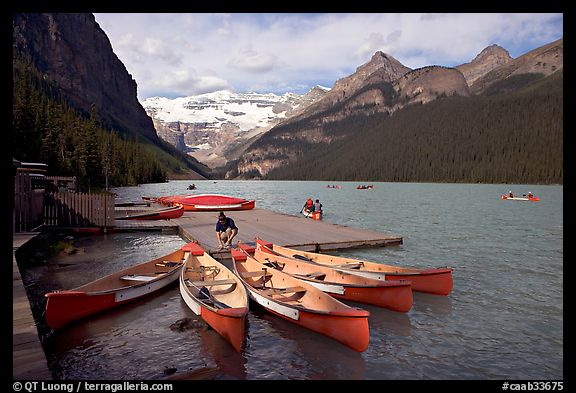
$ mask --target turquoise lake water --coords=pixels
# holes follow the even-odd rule
[[[75,323],[58,332],[45,334],[44,345],[54,376],[59,379],[156,379],[165,377],[169,369],[181,372],[217,366],[216,379],[295,379],[299,380],[338,379],[462,380],[563,379],[563,186],[458,184],[269,181],[194,181],[198,190],[186,191],[191,181],[172,182],[114,189],[120,201],[138,201],[141,197],[194,193],[217,193],[257,200],[255,206],[297,216],[307,197],[318,198],[324,204],[324,221],[401,235],[404,244],[391,247],[347,250],[338,254],[405,266],[422,267],[453,267],[454,289],[448,297],[415,293],[413,308],[406,314],[353,303],[370,311],[370,346],[364,353],[357,353],[329,339],[291,324],[256,307],[249,314],[246,350],[239,354],[187,308],[175,286],[137,302]],[[132,232],[75,238],[75,243],[83,252],[49,264],[27,268],[23,277],[31,294],[41,306],[43,292],[55,289],[70,289],[122,267],[171,252],[185,242],[175,234],[156,232]],[[511,190],[519,195],[530,191],[541,199],[538,203],[500,200],[500,196]],[[170,325],[183,317],[194,321],[193,328],[182,331],[171,331]],[[358,184],[374,184],[372,190],[356,190]],[[326,188],[328,184],[341,185],[341,189]]]

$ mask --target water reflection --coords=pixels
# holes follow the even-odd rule
[[[402,336],[410,336],[412,331],[412,326],[409,314],[411,312],[405,313],[397,312],[374,306],[368,305],[362,305],[362,308],[370,312],[369,323],[371,333],[371,337],[380,336],[391,334]]]
[[[243,355],[235,350],[225,339],[208,325],[198,316],[191,311],[182,299],[180,303],[183,314],[188,318],[199,321],[204,326],[194,331],[198,337],[192,338],[195,340],[199,339],[200,346],[204,355],[210,357],[219,369],[218,379],[238,379],[245,380],[247,375],[245,365],[247,361]],[[247,320],[247,330],[250,328]]]
[[[366,366],[362,354],[352,350],[341,344],[327,337],[296,325],[272,314],[259,307],[254,307],[250,309],[270,325],[283,339],[288,340],[294,344],[291,351],[286,350],[281,357],[294,357],[292,365],[295,372],[283,375],[287,378],[303,380],[331,380],[342,379],[361,380],[365,379]]]
[[[413,302],[413,310],[418,312],[429,313],[436,315],[449,315],[452,310],[452,298],[449,296],[442,296],[418,292],[413,292],[414,299]]]

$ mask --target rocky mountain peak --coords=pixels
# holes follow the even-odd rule
[[[411,70],[411,69],[405,66],[393,57],[380,51],[377,51],[368,62],[358,67],[355,73],[349,76],[336,81],[333,89],[348,89],[365,80],[376,71],[382,70],[386,80],[390,82],[399,78]]]
[[[471,63],[477,63],[483,61],[485,61],[491,57],[504,60],[502,62],[509,62],[512,58],[507,50],[496,44],[493,44],[483,49],[483,50],[473,59]]]
[[[471,62],[457,66],[456,68],[462,72],[469,86],[471,86],[476,81],[494,69],[508,63],[513,60],[508,51],[496,44],[493,44],[483,49]]]
[[[498,81],[506,79],[512,76],[526,74],[540,74],[547,76],[563,68],[563,37],[553,42],[530,51],[514,59],[512,59],[496,67],[475,80],[472,84],[468,81],[472,93],[479,94]]]
[[[62,93],[76,108],[89,114],[94,104],[104,126],[120,130],[140,133],[156,143],[158,138],[151,119],[147,115],[137,99],[137,87],[136,83],[123,64],[114,53],[110,42],[92,14],[72,13],[21,13],[13,15],[13,48],[23,56],[30,58],[38,69],[53,81],[58,86]]]

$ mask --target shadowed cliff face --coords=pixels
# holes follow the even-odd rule
[[[75,106],[89,114],[93,103],[96,107],[99,118],[104,126],[127,132],[140,133],[156,143],[158,138],[152,122],[137,99],[137,85],[122,63],[114,53],[107,37],[96,22],[93,14],[56,13],[52,14],[34,13],[13,14],[13,42],[14,50],[30,57],[38,69],[45,74],[60,87],[63,96]]]

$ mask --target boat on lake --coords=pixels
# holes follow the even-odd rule
[[[178,204],[182,205],[185,211],[225,211],[248,210],[255,208],[255,200],[249,200],[218,194],[187,194],[189,195],[171,196],[156,198],[157,202],[170,206]]]
[[[382,307],[400,312],[407,312],[412,308],[413,296],[410,282],[405,280],[386,280],[364,277],[335,269],[327,266],[312,263],[282,255],[272,250],[272,243],[267,243],[260,239],[256,239],[256,248],[242,244],[238,244],[261,263],[269,267],[277,269],[294,277],[307,282],[319,289],[338,299],[363,303]]]
[[[286,320],[331,338],[359,352],[367,350],[370,338],[368,322],[369,312],[359,308],[348,306],[306,282],[297,279],[276,269],[266,267],[241,248],[231,250],[234,271],[247,289],[249,297],[268,311]]]
[[[179,204],[171,207],[158,209],[142,210],[116,210],[117,216],[114,218],[117,220],[158,220],[178,218],[182,216],[184,212],[183,206]]]
[[[73,289],[53,291],[45,294],[47,301],[45,311],[45,318],[49,328],[58,329],[74,321],[143,297],[161,289],[176,281],[189,253],[188,245],[184,245],[179,249],[171,253],[155,259],[129,267]]]
[[[330,255],[303,251],[272,244],[272,250],[282,255],[303,260],[308,262],[331,267],[337,270],[366,277],[384,280],[406,280],[410,282],[413,291],[423,292],[440,295],[449,295],[453,286],[452,269],[448,267],[436,268],[420,268],[402,267],[390,265],[364,260],[341,257]]]
[[[323,212],[321,211],[309,211],[303,208],[302,213],[305,217],[317,220],[321,220]]]
[[[247,292],[242,282],[231,270],[213,258],[197,244],[191,243],[188,249],[191,251],[180,274],[179,288],[182,299],[190,309],[230,343],[237,351],[241,351],[245,340],[245,333],[246,319],[249,309]]]
[[[522,197],[514,196],[510,196],[510,194],[506,195],[501,195],[501,199],[506,200],[519,201],[523,201],[538,202],[541,200],[537,197],[534,197],[534,196],[530,194],[526,195],[524,193]]]

